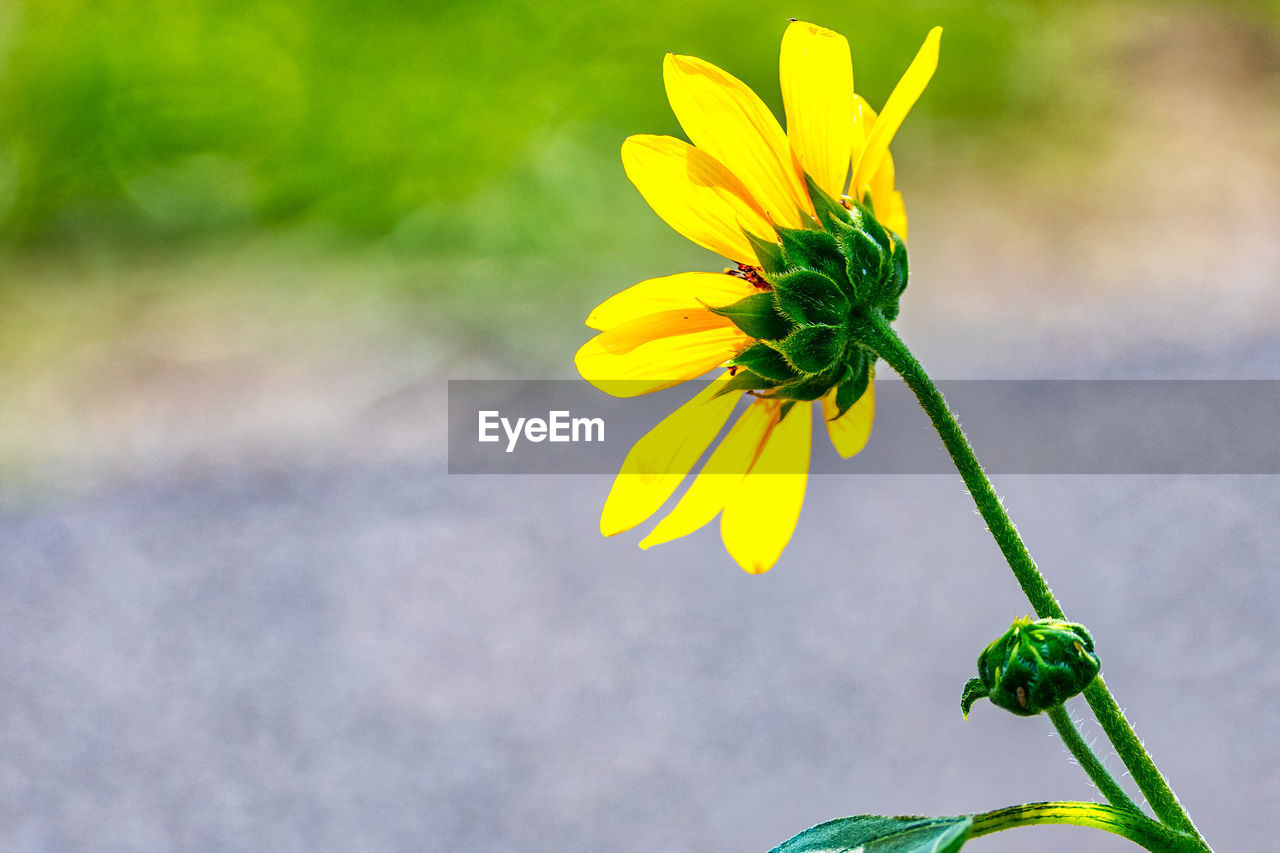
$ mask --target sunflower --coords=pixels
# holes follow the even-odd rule
[[[787,130],[748,86],[721,69],[696,57],[667,54],[663,77],[670,106],[691,142],[667,136],[633,135],[621,146],[625,173],[655,212],[680,234],[736,264],[722,273],[688,272],[643,281],[603,302],[585,322],[598,333],[579,350],[574,361],[583,377],[605,392],[624,398],[665,389],[723,366],[729,369],[639,440],[627,456],[603,508],[600,528],[606,537],[632,528],[656,514],[724,428],[744,394],[752,398],[674,507],[639,544],[643,549],[692,533],[720,514],[724,547],[743,569],[756,574],[772,568],[794,532],[804,497],[812,428],[811,403],[820,403],[830,440],[845,459],[867,443],[874,415],[873,352],[859,343],[858,327],[871,313],[892,320],[906,279],[906,216],[900,193],[896,191],[889,143],[936,69],[941,29],[934,28],[878,115],[854,90],[849,45],[842,35],[809,23],[792,21],[781,42],[780,75]]]

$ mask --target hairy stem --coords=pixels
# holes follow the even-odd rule
[[[1121,787],[1086,741],[1070,716],[1064,705],[1057,705],[1046,712],[1064,743],[1109,803],[1117,808],[1141,814],[1141,810]]]
[[[894,369],[913,392],[935,427],[992,535],[1036,613],[1041,618],[1065,618],[1064,612],[1036,565],[945,399],[918,361],[878,311],[868,313],[867,341],[877,355]],[[1155,813],[1166,825],[1199,838],[1194,824],[1140,742],[1099,676],[1083,692],[1104,731]]]

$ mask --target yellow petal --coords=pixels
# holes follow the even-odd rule
[[[728,378],[727,372],[720,380],[711,383],[691,400],[670,414],[635,444],[624,461],[603,507],[600,525],[603,535],[608,536],[630,529],[650,517],[671,495],[726,422],[742,392],[732,392],[716,396]]]
[[[595,338],[597,345],[611,354],[623,355],[656,339],[687,335],[708,330],[734,327],[732,320],[709,311],[701,306],[694,308],[672,309],[639,316],[603,332]]]
[[[855,170],[873,126],[877,118],[876,112],[862,96],[855,93],[853,97],[854,104],[852,122],[851,168]]]
[[[668,54],[664,63],[664,79],[670,105],[685,132],[693,143],[721,163],[741,180],[757,203],[774,224],[794,228],[801,227],[800,209],[812,214],[813,210],[786,136],[776,119],[760,99],[741,81],[715,66],[697,58]]]
[[[575,357],[575,364],[583,377],[597,388],[613,396],[632,397],[669,387],[699,376],[730,359],[752,341],[734,326],[727,326],[656,338],[634,346],[611,350],[605,333],[596,336],[581,347]]]
[[[726,503],[755,461],[776,422],[779,406],[776,400],[756,399],[744,412],[714,451],[688,490],[673,509],[639,544],[645,549],[692,533],[711,521]]]
[[[782,43],[780,62],[780,79],[789,140],[803,168],[825,192],[837,199],[843,194],[850,165],[854,131],[853,73],[848,42],[841,34],[806,22],[794,21],[787,28]]]
[[[843,415],[837,418],[838,408],[835,401],[836,391],[832,391],[822,398],[823,414],[828,434],[834,447],[843,458],[850,458],[858,453],[865,447],[871,432],[875,410],[874,377],[873,375],[864,393]]]
[[[894,189],[894,165],[890,153],[886,150],[880,165],[867,188],[871,193],[877,218],[885,227],[907,240],[907,219],[901,194]],[[877,114],[861,96],[855,95],[854,142],[852,161],[855,171],[867,138],[877,119]]]
[[[901,236],[905,243],[908,237],[908,223],[901,192],[894,191],[890,195],[886,203],[877,202],[877,216],[882,225]]]
[[[901,124],[927,85],[937,67],[942,27],[936,27],[931,30],[917,55],[894,89],[872,128],[855,171],[852,188],[856,190],[855,197],[859,197],[880,165],[880,161]]]
[[[625,172],[653,210],[676,231],[695,243],[735,261],[752,265],[759,263],[744,234],[744,228],[763,239],[776,239],[773,227],[740,179],[709,154],[673,137],[646,135],[635,135],[625,140],[622,147],[622,159]]]
[[[722,273],[688,272],[646,280],[618,293],[597,307],[586,320],[586,325],[594,329],[605,330],[644,315],[668,310],[726,306],[760,291],[743,278]]]
[[[878,218],[882,211],[882,207],[887,207],[888,200],[894,191],[894,181],[895,177],[893,161],[890,154],[887,150],[881,160],[881,164],[869,182],[869,189]]]
[[[901,236],[905,242],[907,238],[907,221],[901,194],[894,189],[894,165],[890,152],[886,151],[880,165],[870,183],[870,190],[876,215],[882,225]]]
[[[755,574],[766,572],[775,564],[794,532],[802,506],[808,473],[812,427],[811,406],[798,403],[771,432],[754,465],[726,502],[721,519],[721,534],[727,550],[745,571]]]

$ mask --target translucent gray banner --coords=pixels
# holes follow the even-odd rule
[[[987,469],[994,474],[1280,474],[1280,380],[958,380],[938,383]],[[675,388],[628,398],[610,397],[581,380],[449,380],[448,385],[448,466],[450,474],[615,474],[635,441],[706,386],[706,382],[687,382]],[[817,406],[804,406],[789,417],[812,416],[814,428],[810,474],[941,474],[955,472],[928,419],[903,383],[891,379],[876,381],[876,417],[870,441],[861,454],[845,461],[832,448]],[[738,414],[734,413],[720,434],[721,439]]]

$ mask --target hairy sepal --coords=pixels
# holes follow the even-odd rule
[[[764,343],[758,343],[743,351],[729,363],[734,366],[739,366],[768,379],[783,382],[795,380],[799,375],[778,349]]]
[[[773,285],[778,307],[782,314],[796,323],[803,325],[840,325],[847,321],[850,311],[849,299],[836,283],[822,274],[807,270],[798,270],[773,279]]]
[[[846,290],[848,285],[845,260],[835,236],[825,231],[790,229],[778,229],[785,261],[792,268],[816,272],[834,281],[842,290]]]
[[[768,291],[764,291],[746,297],[728,306],[717,307],[707,306],[708,310],[716,314],[730,319],[741,331],[758,340],[780,340],[790,334],[794,327],[793,323],[779,313],[774,294]]]
[[[820,374],[836,366],[843,355],[847,338],[847,334],[844,328],[830,325],[810,325],[800,327],[784,340],[774,345],[798,372],[808,375]]]

